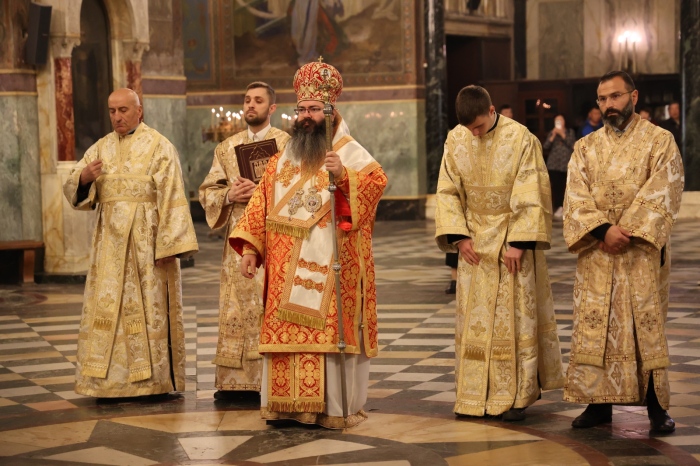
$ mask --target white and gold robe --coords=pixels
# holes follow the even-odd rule
[[[668,303],[670,259],[669,237],[679,209],[684,183],[682,160],[672,134],[635,115],[632,124],[621,134],[608,125],[578,141],[569,165],[564,211],[564,235],[570,251],[578,255],[574,290],[573,329],[570,360],[563,400],[579,403],[604,403],[627,404],[644,402],[650,374],[653,370],[656,394],[662,407],[668,409],[670,397],[667,369],[670,365],[665,330]],[[610,255],[598,248],[599,242],[589,232],[604,224],[617,225],[630,231],[633,238],[622,254]]]
[[[543,250],[551,246],[551,200],[549,180],[539,141],[525,127],[506,117],[500,116],[496,128],[481,137],[474,137],[466,127],[458,125],[448,134],[437,188],[436,241],[444,252],[458,252],[457,247],[447,241],[448,235],[470,236],[481,263],[472,267],[460,256],[458,269],[455,355],[457,400],[454,413],[478,416],[500,414],[512,408],[524,408],[535,402],[541,390],[558,388],[563,385],[561,359],[550,284]],[[522,271],[514,275],[509,273],[503,261],[508,242],[536,242],[536,250],[525,250],[521,259]]]
[[[86,284],[79,334],[75,391],[80,394],[99,397],[123,397],[166,393],[175,390],[185,390],[185,345],[179,260],[164,266],[156,266],[155,261],[166,257],[188,255],[199,250],[185,193],[178,155],[173,145],[158,132],[141,123],[133,134],[122,137],[112,132],[91,146],[72,171],[64,186],[64,195],[73,207],[80,210],[97,209],[97,221]],[[102,175],[83,193],[79,188],[79,177],[86,165],[95,160],[102,160]]]
[[[243,277],[239,270],[241,257],[224,241],[220,285],[219,314],[219,331],[216,355],[213,361],[216,366],[215,385],[218,390],[246,390],[259,391],[262,372],[262,357],[258,351],[258,346],[263,309],[262,300],[262,284],[263,272],[258,273],[256,279],[250,280]],[[226,199],[232,183],[240,174],[234,147],[253,142],[249,137],[248,131],[242,131],[217,145],[211,169],[199,189],[199,199],[205,211],[208,225],[213,229],[225,227],[225,239],[230,235],[248,203],[226,203]],[[264,139],[275,139],[278,150],[282,153],[289,138],[289,134],[271,126]]]

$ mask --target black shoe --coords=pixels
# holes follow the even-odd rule
[[[445,289],[445,293],[448,294],[456,294],[456,280],[451,280],[450,283],[449,287]]]
[[[650,412],[648,413],[651,427],[651,432],[660,434],[664,434],[673,433],[675,430],[675,421],[671,418],[666,410],[662,410],[653,414]]]
[[[217,390],[214,394],[213,396],[215,400],[227,401],[231,400],[235,398],[235,393],[234,391],[224,390]]]
[[[515,422],[522,421],[526,418],[525,409],[527,408],[511,408],[502,415],[502,421]]]
[[[577,428],[590,428],[601,424],[610,423],[612,420],[612,404],[589,404],[583,413],[574,419],[572,423],[572,427]]]

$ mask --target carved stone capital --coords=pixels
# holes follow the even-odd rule
[[[51,43],[53,58],[70,58],[74,47],[79,46],[81,41],[79,36],[59,36],[51,38]]]
[[[124,59],[133,62],[140,62],[142,58],[144,52],[149,50],[150,44],[146,42],[134,41],[124,41]]]

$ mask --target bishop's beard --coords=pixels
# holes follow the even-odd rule
[[[294,124],[291,138],[286,145],[291,159],[301,164],[302,170],[306,173],[315,173],[321,166],[325,159],[326,150],[326,130],[324,121],[320,124],[309,118],[301,120],[297,120]]]

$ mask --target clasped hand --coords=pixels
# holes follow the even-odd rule
[[[238,176],[233,182],[228,194],[228,200],[232,203],[247,203],[252,196],[257,186],[254,182],[246,178]]]
[[[630,243],[631,233],[625,229],[615,225],[613,225],[607,230],[604,241],[600,241],[598,245],[600,249],[609,254],[616,255],[621,254]]]

